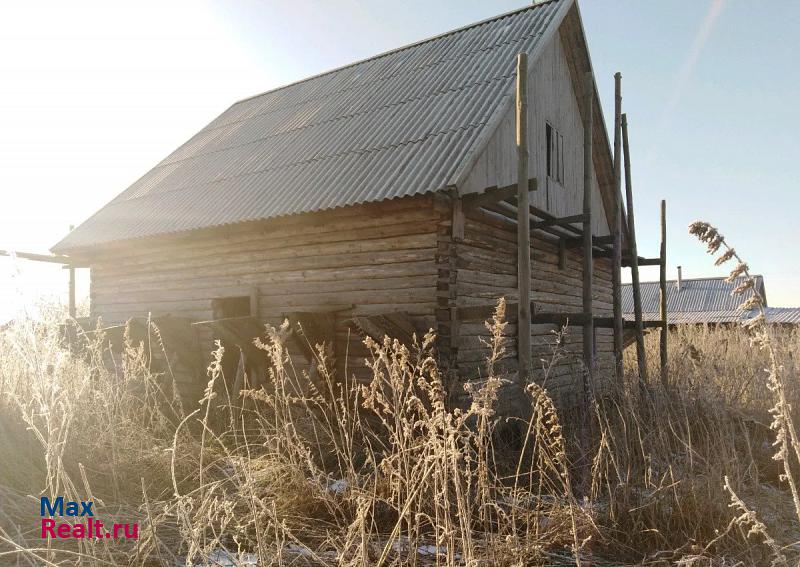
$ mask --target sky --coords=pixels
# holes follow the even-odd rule
[[[44,253],[74,225],[78,225],[237,100],[528,4],[519,0],[190,0],[143,0],[128,3],[75,0],[71,2],[0,2],[0,248]],[[800,72],[795,59],[800,47],[800,2],[775,0],[768,4],[744,0],[589,0],[580,5],[607,125],[613,126],[613,73],[622,72],[623,108],[629,119],[639,255],[658,255],[658,210],[660,199],[667,199],[669,277],[681,263],[684,278],[725,275],[686,232],[687,225],[698,218],[714,223],[727,236],[755,273],[764,274],[770,306],[800,306],[800,234],[798,185]],[[58,266],[0,257],[0,322],[42,297],[65,300],[68,274]],[[87,270],[79,270],[78,297],[88,294]],[[657,268],[643,268],[642,279],[657,279]]]

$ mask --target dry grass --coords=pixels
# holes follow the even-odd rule
[[[292,365],[285,346],[288,326],[270,330],[261,346],[270,357],[269,387],[229,401],[219,363],[210,365],[208,389],[200,403],[183,408],[173,396],[170,376],[153,375],[148,366],[150,345],[129,345],[112,366],[100,340],[79,356],[63,347],[57,323],[19,321],[0,336],[0,455],[0,564],[14,565],[193,565],[244,564],[257,559],[260,565],[484,565],[617,564],[752,565],[797,561],[798,526],[790,493],[772,456],[771,395],[767,382],[768,352],[750,348],[748,330],[683,329],[671,336],[670,362],[673,391],[666,394],[655,382],[643,397],[636,382],[634,360],[625,360],[629,375],[595,404],[594,444],[589,455],[575,449],[576,425],[565,421],[545,391],[532,384],[527,391],[532,417],[521,424],[522,438],[511,444],[498,431],[509,429],[493,410],[505,377],[495,372],[493,362],[502,356],[503,303],[489,325],[493,339],[487,344],[488,378],[470,386],[471,407],[451,408],[429,334],[411,349],[390,340],[368,343],[373,381],[357,385],[328,374],[324,350],[320,349],[315,380]],[[138,541],[46,541],[39,538],[38,496],[43,494],[95,500],[98,517],[140,523]],[[797,377],[800,336],[789,332],[773,339],[786,376]],[[649,360],[657,361],[656,341],[649,342]],[[788,401],[797,400],[796,390],[787,390]]]

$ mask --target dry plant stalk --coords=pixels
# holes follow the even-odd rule
[[[221,347],[211,355],[207,386],[199,403],[176,399],[171,368],[161,375],[151,370],[152,350],[166,347],[151,326],[153,341],[136,344],[128,334],[122,352],[110,353],[101,333],[89,336],[81,354],[64,348],[57,323],[21,322],[0,335],[0,451],[21,456],[13,468],[0,462],[0,563],[17,560],[21,565],[122,564],[206,564],[421,565],[528,565],[633,562],[691,557],[751,557],[754,545],[774,557],[767,538],[746,537],[750,528],[717,532],[731,520],[727,500],[758,483],[751,454],[759,449],[738,409],[761,398],[757,383],[746,379],[761,362],[751,356],[730,359],[754,368],[740,373],[745,392],[720,401],[723,392],[737,390],[720,379],[683,392],[687,399],[639,399],[635,382],[598,397],[594,410],[599,434],[592,457],[591,493],[579,501],[574,496],[575,419],[550,394],[573,357],[565,331],[553,333],[552,350],[542,362],[543,384],[531,384],[524,394],[531,414],[519,423],[517,445],[503,438],[507,419],[497,412],[498,396],[506,381],[505,301],[501,301],[483,333],[488,355],[477,379],[463,383],[469,401],[455,407],[436,360],[435,337],[430,332],[407,346],[389,338],[367,341],[369,379],[360,381],[334,373],[326,345],[312,345],[315,372],[297,367],[286,346],[290,333],[303,333],[287,324],[268,328],[257,344],[269,360],[262,386],[234,397],[227,389],[233,378],[224,376]],[[29,524],[32,496],[51,490],[95,499],[105,515],[140,523],[140,540],[114,543],[41,546]],[[674,342],[673,358],[690,363],[681,345],[691,339],[699,355],[693,371],[711,372],[721,359],[703,360],[724,342],[717,336],[688,336]],[[729,495],[722,483],[722,473],[730,474]],[[73,411],[90,402],[93,412]],[[765,535],[774,528],[762,519]]]
[[[775,348],[771,330],[766,318],[765,301],[757,287],[755,278],[750,274],[748,266],[728,243],[725,238],[715,227],[704,221],[696,221],[689,226],[689,232],[707,245],[707,252],[714,256],[721,248],[723,252],[716,258],[715,265],[720,266],[734,258],[737,264],[731,271],[726,281],[733,283],[742,278],[731,294],[740,296],[749,291],[751,295],[739,306],[742,310],[757,310],[757,315],[745,324],[753,333],[753,345],[768,352],[769,362],[767,373],[767,383],[775,398],[775,404],[770,410],[772,417],[771,427],[775,432],[775,440],[773,444],[777,449],[774,459],[782,462],[784,469],[783,478],[787,483],[791,491],[798,521],[800,521],[800,494],[792,469],[800,464],[800,442],[792,415],[792,407],[788,400],[785,376]]]

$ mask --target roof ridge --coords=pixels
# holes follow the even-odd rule
[[[231,108],[236,105],[269,94],[318,78],[370,61],[430,42],[511,16],[549,4],[564,0],[541,0],[526,6],[484,19],[480,21],[465,25],[455,29],[399,47],[337,67],[309,76],[263,92],[240,99],[232,104]]]

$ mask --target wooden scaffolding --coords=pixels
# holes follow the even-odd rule
[[[635,340],[640,384],[644,387],[648,377],[644,338],[645,330],[660,329],[660,380],[668,387],[667,362],[666,264],[666,201],[661,201],[661,241],[659,257],[639,257],[637,248],[627,116],[622,113],[621,74],[615,74],[614,174],[614,208],[610,236],[592,235],[592,189],[593,149],[592,144],[594,80],[591,72],[587,72],[583,113],[584,117],[583,212],[576,215],[556,217],[529,204],[529,192],[537,189],[537,179],[528,179],[526,54],[520,53],[517,62],[516,119],[518,167],[518,182],[507,187],[490,187],[485,192],[460,198],[454,212],[453,233],[459,233],[465,210],[479,209],[517,224],[518,265],[517,270],[519,301],[508,305],[510,312],[516,312],[519,379],[523,385],[531,373],[531,325],[544,324],[581,327],[583,340],[584,392],[586,399],[595,370],[596,346],[595,328],[612,328],[614,340],[614,364],[617,375],[622,376],[622,351],[631,340]],[[559,267],[563,267],[567,248],[580,248],[582,252],[582,310],[577,312],[553,312],[540,310],[531,298],[531,240],[537,238],[556,243],[559,251]],[[593,262],[594,258],[612,258],[613,317],[596,316],[593,306]],[[655,320],[643,320],[639,272],[639,266],[660,266],[660,317]],[[634,302],[634,321],[625,321],[622,314],[621,285],[621,270],[630,267]],[[459,307],[451,317],[456,320],[491,317],[494,305]],[[625,198],[623,202],[621,187],[623,167],[625,183]]]

